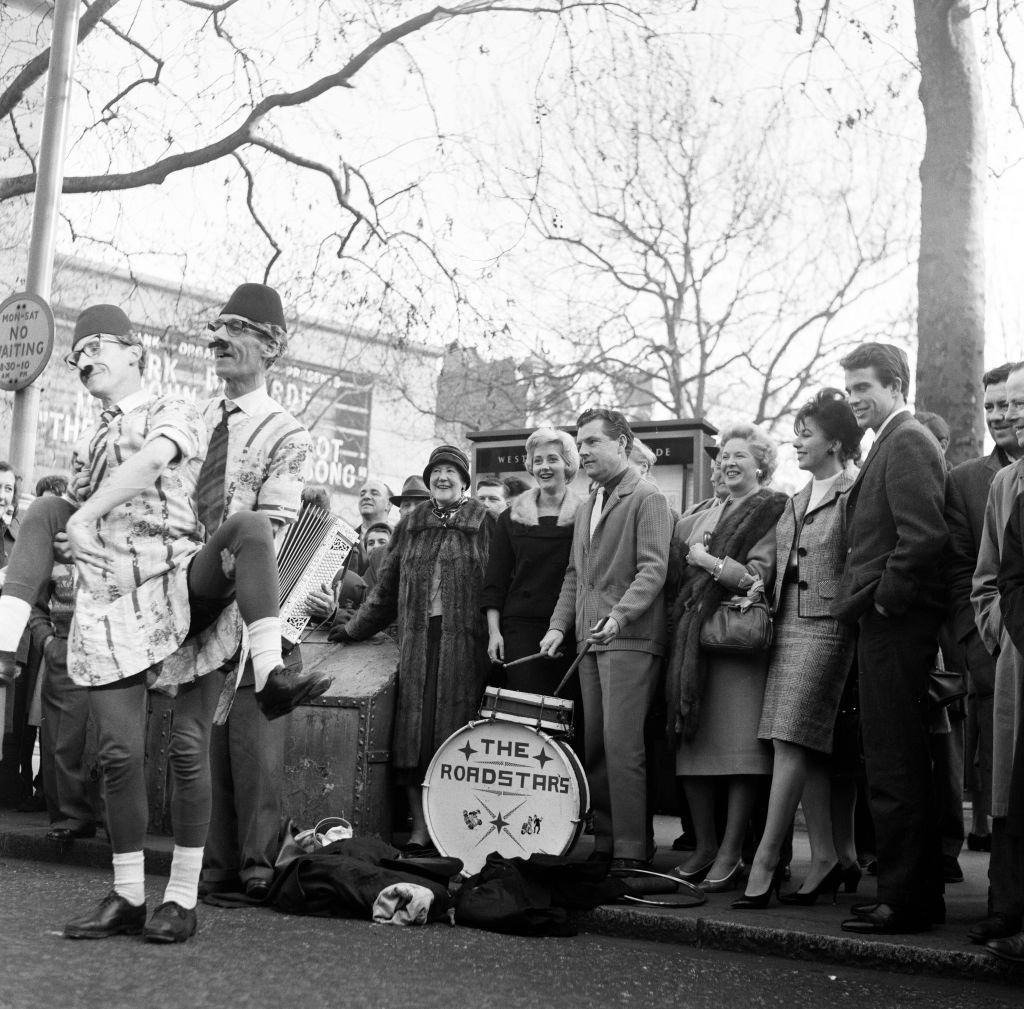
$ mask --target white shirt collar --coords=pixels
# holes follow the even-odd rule
[[[151,394],[144,388],[135,391],[124,397],[115,404],[122,414],[127,414],[128,412],[148,403],[152,399]]]
[[[276,402],[272,399],[264,388],[258,388],[235,398],[223,396],[219,399],[222,404],[227,399],[248,416],[253,416],[264,413],[277,408]]]
[[[883,431],[888,424],[897,416],[902,413],[909,413],[909,407],[905,405],[892,411],[879,427],[875,434],[876,439]]]

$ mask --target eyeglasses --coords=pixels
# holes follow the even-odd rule
[[[237,319],[219,320],[207,324],[206,328],[209,333],[215,333],[222,328],[227,330],[230,335],[234,337],[242,336],[245,332],[250,332],[267,339],[273,339],[272,333],[263,328],[250,322]]]
[[[65,365],[71,370],[77,370],[80,358],[84,356],[88,359],[95,359],[99,354],[103,343],[124,343],[119,337],[99,335],[89,340],[76,350],[69,353],[63,358]]]

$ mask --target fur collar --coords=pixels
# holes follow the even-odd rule
[[[428,500],[420,504],[403,520],[409,533],[414,534],[429,529],[457,529],[469,532],[476,532],[481,526],[489,513],[485,507],[473,498],[467,498],[455,512],[445,521],[440,520],[433,512],[432,503]]]
[[[513,498],[510,508],[510,517],[512,521],[525,526],[539,526],[538,506],[541,488],[533,488]],[[567,487],[557,518],[557,526],[568,526],[573,525],[576,513],[583,500],[571,487]]]

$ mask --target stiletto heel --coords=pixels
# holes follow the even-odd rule
[[[841,870],[841,880],[843,884],[845,893],[856,893],[858,889],[862,876],[862,871],[855,861]]]
[[[814,905],[821,894],[831,891],[832,897],[832,902],[836,903],[836,897],[842,878],[843,870],[840,863],[836,862],[826,875],[812,891],[805,893],[796,892],[779,896],[779,903],[790,905],[809,906]]]
[[[699,885],[704,892],[723,892],[738,888],[744,866],[741,858],[726,875],[717,879],[705,878]]]
[[[773,890],[778,898],[786,867],[778,866],[775,870],[768,887],[763,893],[752,895],[747,893],[733,901],[731,905],[732,909],[750,910],[768,908]]]

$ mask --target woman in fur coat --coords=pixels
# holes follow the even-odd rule
[[[389,545],[374,588],[349,622],[329,634],[332,641],[345,642],[365,639],[397,620],[399,645],[398,693],[391,758],[398,783],[406,786],[414,826],[406,850],[418,854],[430,853],[430,841],[424,817],[420,787],[431,758],[447,737],[470,720],[477,712],[488,670],[486,625],[479,600],[495,520],[483,505],[465,495],[470,485],[469,460],[459,448],[446,445],[433,450],[423,475],[431,496],[401,520]]]
[[[582,500],[568,485],[579,471],[579,455],[573,440],[566,432],[541,427],[527,438],[525,453],[527,470],[537,479],[539,485],[514,498],[509,508],[498,517],[491,548],[481,606],[488,620],[488,655],[493,663],[510,662],[536,653],[555,606],[570,556],[575,515]],[[540,659],[508,670],[505,685],[511,689],[543,694],[552,694],[576,653],[574,641],[564,642],[562,660]]]

